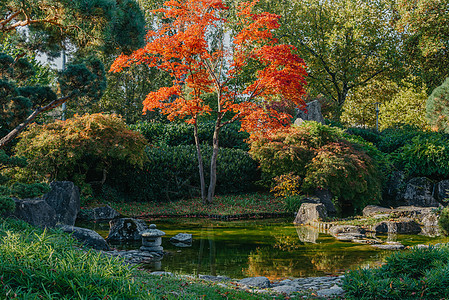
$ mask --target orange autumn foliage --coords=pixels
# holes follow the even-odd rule
[[[179,118],[195,125],[194,132],[198,155],[201,183],[202,198],[205,203],[205,188],[200,145],[196,126],[199,116],[213,112],[211,107],[203,100],[204,94],[213,92],[217,95],[214,111],[217,116],[214,133],[208,202],[213,200],[216,178],[216,161],[219,149],[218,145],[220,128],[237,120],[241,121],[242,129],[252,134],[263,135],[288,126],[290,122],[290,116],[272,109],[269,104],[273,99],[290,101],[299,108],[306,108],[303,98],[306,72],[304,61],[294,53],[295,48],[290,45],[279,44],[272,34],[279,26],[278,20],[280,16],[268,13],[254,13],[253,9],[259,0],[241,3],[238,7],[238,23],[233,25],[242,29],[229,39],[231,33],[226,33],[228,7],[220,0],[171,0],[164,3],[164,7],[152,12],[161,14],[164,21],[157,30],[148,32],[146,46],[129,55],[120,55],[112,65],[110,71],[119,72],[133,64],[144,64],[167,72],[172,78],[172,86],[149,93],[144,101],[144,112],[158,109],[171,120]],[[251,62],[257,61],[261,67],[256,73],[256,80],[239,89],[232,81],[242,75]],[[220,41],[216,47],[208,42],[207,35],[218,34]]]
[[[207,33],[225,25],[227,21],[223,16],[228,9],[221,0],[173,0],[165,2],[164,7],[153,12],[162,14],[164,18],[171,21],[163,25],[156,31],[151,31],[147,33],[148,44],[130,55],[120,55],[111,67],[110,72],[119,72],[132,64],[146,64],[150,67],[156,67],[169,73],[173,79],[173,85],[150,93],[144,101],[144,111],[158,108],[172,120],[176,118],[186,118],[194,123],[201,114],[208,113],[212,110],[200,97],[205,93],[216,92],[218,96],[218,112],[221,119],[227,112],[235,117],[231,120],[241,119],[243,130],[254,132],[262,129],[271,130],[287,125],[289,116],[267,108],[266,104],[271,100],[271,95],[279,95],[284,99],[291,101],[299,108],[304,108],[305,104],[303,98],[306,72],[303,60],[293,53],[294,47],[290,45],[278,44],[272,32],[279,27],[279,16],[265,12],[257,14],[252,12],[257,0],[240,4],[238,8],[239,24],[237,24],[242,30],[235,35],[227,48],[222,41],[221,47],[212,50],[206,38]],[[240,92],[228,86],[229,81],[240,73],[250,59],[257,61],[264,67],[256,73],[257,79]],[[227,73],[223,72],[223,67],[226,63],[229,67]]]

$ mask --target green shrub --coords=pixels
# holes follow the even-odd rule
[[[65,121],[58,121],[44,125],[31,125],[28,130],[21,134],[21,138],[16,147],[16,151],[18,155],[24,156],[29,160],[24,172],[20,172],[16,175],[16,179],[25,178],[30,179],[65,180],[74,181],[76,185],[83,187],[86,192],[90,188],[85,186],[96,183],[101,184],[105,181],[107,173],[113,167],[116,161],[123,161],[133,166],[142,166],[145,159],[144,149],[147,142],[142,135],[127,128],[126,124],[117,115],[87,114],[83,116],[76,116]]]
[[[446,78],[442,85],[434,89],[430,96],[428,97],[426,105],[426,116],[432,128],[436,130],[441,130],[449,134],[449,78]]]
[[[379,170],[380,163],[369,157],[368,152],[377,153],[379,159],[384,157],[375,147],[365,141],[361,141],[346,134],[342,130],[313,122],[305,122],[300,127],[293,127],[287,132],[278,133],[266,138],[257,139],[252,142],[250,152],[253,157],[260,162],[261,167],[265,180],[270,180],[275,177],[290,173],[303,178],[302,191],[313,193],[316,189],[323,188],[330,190],[337,199],[337,205],[344,207],[351,206],[356,210],[360,210],[368,204],[373,204],[379,202],[382,180],[382,174]],[[352,139],[353,143],[348,140]]]
[[[110,188],[105,192],[112,193],[111,189],[129,201],[164,201],[189,197],[195,197],[200,194],[199,187],[200,187],[197,156],[194,145],[183,145],[172,147],[167,146],[149,147],[146,151],[148,158],[142,169],[131,168],[126,164],[115,164],[115,168],[110,172],[107,184]],[[217,162],[217,183],[216,190],[217,194],[238,193],[252,191],[254,187],[254,182],[259,179],[256,162],[243,150],[221,148]],[[202,149],[204,162],[209,161],[212,151],[212,147],[203,144]],[[205,164],[206,181],[208,181],[209,167]]]
[[[157,122],[142,122],[135,125],[130,126],[130,128],[143,134],[150,144],[155,145],[165,145],[169,146],[188,145],[194,145],[193,125],[185,123],[173,123],[165,124]],[[240,131],[240,125],[237,123],[231,123],[221,129],[219,137],[219,145],[223,148],[233,148],[245,150],[248,150],[248,144],[244,141],[249,137],[248,133]],[[213,137],[215,122],[211,121],[199,123],[198,128],[198,134],[200,143],[206,143],[211,145]]]
[[[45,183],[36,183],[30,184],[18,182],[17,182],[12,185],[10,189],[11,195],[21,199],[30,198],[34,198],[42,195],[50,191],[50,189],[51,189],[49,185]]]
[[[385,153],[391,153],[410,142],[413,138],[419,135],[431,135],[431,133],[426,132],[416,127],[412,126],[404,125],[406,126],[402,126],[394,128],[388,128],[382,131],[380,135],[381,139],[375,144],[379,150]]]
[[[428,136],[419,135],[415,136],[411,141],[395,151],[392,155],[392,161],[398,169],[406,171],[407,175],[412,176],[423,176],[435,179],[444,179],[449,177],[449,166],[447,162],[449,161],[449,140],[446,135],[438,134],[426,135]]]
[[[304,197],[303,195],[290,195],[292,196],[287,196],[283,198],[284,206],[285,211],[290,212],[297,213],[302,203],[302,201]]]
[[[438,222],[440,228],[444,235],[449,235],[449,208],[447,207],[445,207],[440,213],[440,214]]]
[[[11,197],[3,195],[0,194],[0,215],[4,214],[5,213],[11,212],[15,210],[15,203],[13,199]]]
[[[436,248],[431,246],[428,249],[416,248],[406,251],[397,252],[387,258],[385,264],[379,268],[351,270],[345,276],[343,280],[343,287],[346,292],[347,299],[443,299],[449,297],[449,289],[447,289],[449,282],[449,250],[447,246]]]

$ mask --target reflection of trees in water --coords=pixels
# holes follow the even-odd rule
[[[283,251],[286,251],[291,252],[291,251],[300,249],[304,244],[299,240],[297,236],[285,234],[280,234],[275,236],[275,242],[273,246]]]
[[[290,277],[302,277],[309,276],[309,270],[313,267],[310,262],[306,257],[297,258],[299,257],[291,257],[290,259],[286,259],[285,254],[291,253],[270,247],[265,247],[263,248],[258,248],[248,256],[248,268],[243,270],[243,274],[248,277],[265,276],[271,280]]]

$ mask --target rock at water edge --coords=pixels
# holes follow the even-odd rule
[[[54,209],[56,213],[57,223],[61,224],[70,225],[74,226],[77,215],[80,210],[80,196],[78,187],[75,186],[73,182],[67,181],[57,181],[50,183],[51,191],[44,195],[43,199]]]
[[[118,219],[114,219],[109,222],[110,226],[110,230],[107,239],[109,241],[123,242],[128,241],[140,241],[142,233],[148,229],[147,225],[146,225],[145,221],[137,219],[129,218],[120,218]]]
[[[73,237],[85,245],[94,249],[98,250],[109,251],[110,249],[107,243],[103,237],[102,237],[96,232],[92,230],[68,225],[63,225],[58,228],[67,233],[71,233]]]

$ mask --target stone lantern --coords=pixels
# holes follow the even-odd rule
[[[163,252],[163,248],[161,245],[162,241],[161,237],[165,235],[165,232],[162,231],[157,229],[155,224],[151,224],[148,230],[144,231],[142,234],[142,247],[139,249],[142,251],[161,253]]]

